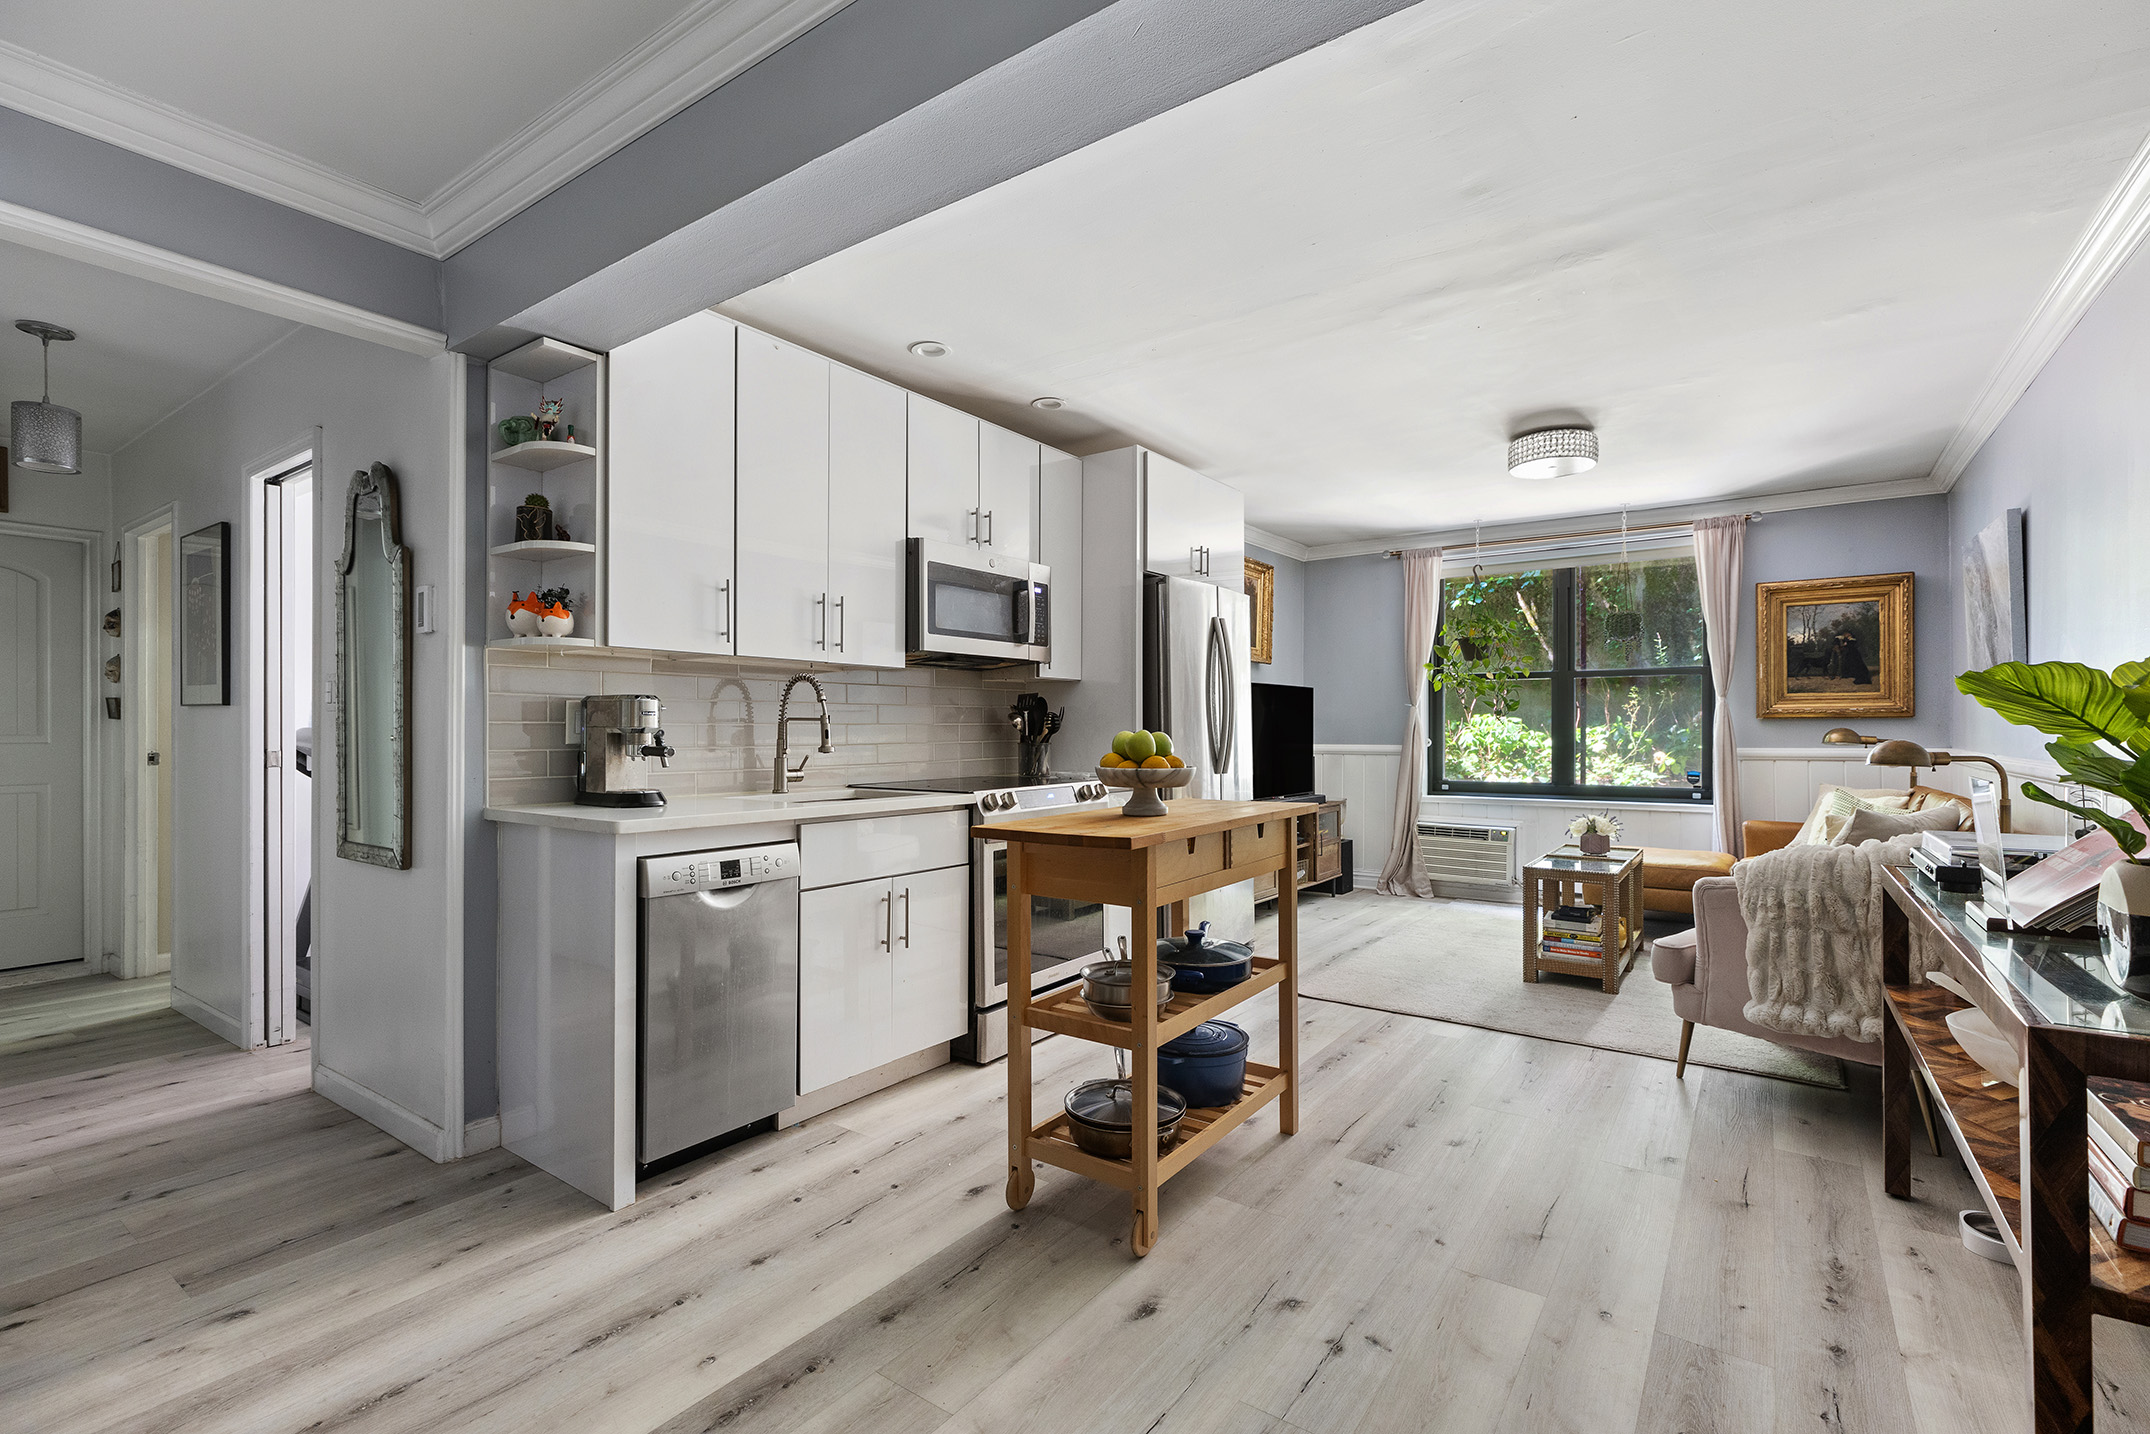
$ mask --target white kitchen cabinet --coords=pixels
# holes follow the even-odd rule
[[[738,336],[737,511],[737,652],[740,656],[815,662],[827,656],[829,411],[831,362],[798,346],[742,328]]]
[[[907,395],[903,390],[839,364],[829,370],[827,586],[833,626],[828,653],[833,659],[864,666],[892,668],[904,666]]]
[[[969,1003],[968,966],[969,867],[962,866],[894,878],[895,937],[892,954],[891,1038],[883,1063],[964,1034],[968,1028]]]
[[[686,653],[734,653],[734,431],[736,360],[736,326],[712,313],[700,313],[613,349],[611,356],[609,477],[607,493],[609,643],[614,646]]]
[[[1238,491],[1156,453],[1144,451],[1145,568],[1149,573],[1207,581],[1236,592],[1244,587],[1244,499]]]
[[[957,545],[973,545],[979,537],[979,464],[980,422],[977,418],[916,394],[908,394],[908,536]]]
[[[1081,459],[1041,445],[1035,548],[1039,561],[1048,567],[1051,598],[1049,612],[1051,662],[1040,666],[1037,675],[1041,679],[1077,680],[1082,676],[1083,634],[1083,499]]]
[[[1038,561],[1034,538],[1041,446],[1037,441],[981,421],[979,449],[979,547],[1026,562]]]
[[[893,883],[886,879],[803,892],[800,897],[800,978],[798,1091],[802,1094],[842,1081],[894,1058],[879,1054],[893,1043],[893,969],[889,946]]]

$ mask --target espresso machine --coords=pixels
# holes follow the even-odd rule
[[[638,784],[646,776],[645,760],[655,757],[664,768],[676,750],[665,744],[659,699],[648,695],[601,695],[571,701],[567,710],[567,740],[581,745],[576,803],[604,807],[662,807],[667,800],[661,791]]]

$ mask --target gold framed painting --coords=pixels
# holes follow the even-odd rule
[[[1274,593],[1274,566],[1248,558],[1244,560],[1244,591],[1250,600],[1251,620],[1250,662],[1268,665],[1273,661]]]
[[[1756,584],[1757,715],[1764,718],[1905,717],[1915,716],[1913,573],[1762,583]]]

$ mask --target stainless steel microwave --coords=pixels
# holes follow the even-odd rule
[[[1050,660],[1050,586],[1048,568],[984,549],[915,538],[909,540],[906,633],[908,651],[913,662],[966,667],[988,667],[1016,663],[1043,663]]]

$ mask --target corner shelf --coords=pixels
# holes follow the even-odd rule
[[[490,457],[493,462],[534,472],[545,472],[574,463],[591,460],[597,457],[597,449],[585,444],[546,440],[533,440],[494,452]]]
[[[525,540],[495,546],[489,549],[490,557],[543,561],[554,558],[578,556],[595,556],[597,549],[595,543],[555,540]]]
[[[490,639],[486,644],[488,648],[516,648],[530,650],[593,648],[599,645],[595,639],[568,636],[562,637],[531,636]]]

